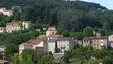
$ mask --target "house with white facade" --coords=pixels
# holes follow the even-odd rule
[[[22,24],[22,30],[29,29],[30,27],[30,22],[28,21],[23,21]]]
[[[31,40],[30,40],[26,42],[19,45],[19,53],[21,54],[23,50],[28,49],[34,49],[39,52],[46,52],[47,50],[47,43],[41,40],[35,39]]]
[[[0,48],[0,52],[4,52],[6,48],[6,46],[5,45],[1,45]]]
[[[69,37],[60,37],[62,38],[57,38],[57,48],[59,48],[62,54],[63,52],[64,54],[64,51],[70,50],[74,48],[75,46],[75,40],[73,38]]]
[[[13,15],[13,11],[12,10],[8,10],[5,8],[0,8],[0,13],[4,15],[9,16],[9,17]]]
[[[70,50],[74,48],[75,44],[75,40],[73,38],[69,37],[58,37],[60,38],[53,39],[49,39],[48,42],[48,51],[52,51],[50,52],[55,53],[55,49],[58,48],[60,51],[60,53],[64,53],[64,51]]]
[[[49,39],[48,42],[48,51],[52,51],[50,52],[55,53],[56,44],[57,40],[55,39]]]
[[[55,27],[49,27],[47,31],[46,30],[46,34],[47,36],[52,35],[57,33],[57,32]]]

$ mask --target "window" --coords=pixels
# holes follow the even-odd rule
[[[59,46],[60,48],[60,43]]]
[[[62,48],[62,43],[61,46]]]
[[[103,40],[100,41],[103,42]]]
[[[99,44],[96,45],[99,46]]]
[[[62,45],[65,47],[65,44]]]
[[[95,43],[94,46],[96,45]]]
[[[95,40],[94,41],[95,43]]]
[[[69,44],[66,45],[69,46]]]

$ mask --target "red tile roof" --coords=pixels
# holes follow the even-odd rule
[[[16,24],[8,24],[5,26],[20,26],[22,25]]]
[[[11,11],[11,9],[7,10],[6,8],[0,8],[0,10],[4,10],[2,11],[7,12]]]
[[[47,36],[49,37],[58,38],[62,37],[62,35],[54,34]]]
[[[19,45],[19,46],[23,45],[26,46],[37,45],[41,43],[42,41],[43,40],[34,39],[32,40],[30,40]]]
[[[30,44],[25,42],[26,43],[19,44],[21,45],[28,46],[32,45]]]
[[[39,44],[43,41],[41,40],[35,39],[34,40],[30,40],[27,42],[33,45],[38,44]]]

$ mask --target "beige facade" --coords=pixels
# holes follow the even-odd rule
[[[49,27],[47,31],[46,32],[47,37],[48,36],[54,34],[58,33],[57,32],[55,27]]]
[[[88,46],[90,46],[91,42],[91,39],[86,37],[87,38],[83,38],[83,47]]]
[[[108,41],[113,41],[113,35],[109,35],[111,36],[108,36]]]
[[[95,49],[102,49],[104,46],[107,47],[107,38],[95,38],[91,39],[91,46]]]
[[[107,42],[107,37],[90,37],[88,38],[84,38],[83,41],[83,46],[91,46],[95,49],[102,49],[104,46],[107,47],[108,41]]]

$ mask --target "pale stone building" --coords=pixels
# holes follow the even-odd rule
[[[46,32],[47,37],[48,36],[54,34],[58,33],[57,32],[55,27],[49,27],[47,31]]]
[[[12,33],[10,32],[21,30],[21,25],[19,24],[6,24],[6,32]]]
[[[25,21],[25,23],[23,20],[22,25],[22,30],[29,29],[30,27],[30,22],[29,21]]]
[[[9,16],[9,17],[13,15],[13,11],[12,10],[8,10],[5,8],[0,8],[0,13],[4,15]]]

